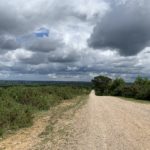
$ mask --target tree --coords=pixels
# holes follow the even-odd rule
[[[150,83],[148,79],[149,78],[143,78],[139,76],[138,76],[135,81],[134,84],[138,86],[141,86],[146,85]]]
[[[136,95],[135,93],[135,98],[140,99],[150,100],[150,80],[147,79],[149,78],[143,78],[139,76],[138,76],[135,81],[133,85],[137,90]]]
[[[122,96],[122,90],[125,85],[125,81],[121,78],[117,78],[114,80],[113,81],[110,88],[111,92],[112,95],[117,96]]]
[[[112,82],[112,79],[108,77],[104,76],[98,76],[96,77],[92,80],[93,86],[95,90],[95,94],[98,95],[109,95],[110,91],[108,90],[110,90],[110,86]]]

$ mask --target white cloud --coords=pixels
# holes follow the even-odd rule
[[[57,79],[57,77],[55,73],[51,74],[48,74],[49,79]]]
[[[31,58],[33,54],[31,51],[28,51],[24,49],[17,49],[13,51],[8,51],[3,57],[4,60],[14,61],[17,62],[21,59],[27,58]]]

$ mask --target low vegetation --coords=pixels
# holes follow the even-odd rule
[[[9,131],[15,130],[23,127],[27,127],[31,125],[32,125],[33,118],[33,114],[38,111],[44,110],[48,110],[51,107],[56,105],[60,103],[64,100],[70,100],[80,95],[85,95],[89,93],[90,89],[91,88],[87,86],[71,85],[50,85],[46,86],[21,86],[1,87],[0,90],[0,134],[1,136],[5,133]]]
[[[135,81],[134,82],[129,84],[130,83],[125,83],[125,81],[121,78],[117,78],[113,80],[111,78],[103,76],[97,76],[92,80],[93,86],[93,87],[95,90],[96,95],[104,95],[121,96],[131,98],[133,98],[143,100],[149,100],[150,102],[150,80],[146,79],[148,78],[137,77]]]

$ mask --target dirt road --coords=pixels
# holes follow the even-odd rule
[[[127,101],[115,97],[103,96],[101,97],[95,96],[94,92],[92,92],[89,97],[89,100],[86,106],[82,109],[76,114],[76,118],[74,122],[74,134],[72,138],[68,141],[68,145],[66,148],[70,150],[74,149],[77,150],[150,150],[150,104],[144,104]]]
[[[58,119],[59,120],[56,126],[56,130],[54,129],[55,133],[47,134],[46,140],[38,139],[40,142],[32,143],[33,147],[30,146],[30,150],[87,150],[150,150],[150,104],[144,104],[123,100],[119,98],[108,96],[95,96],[93,90],[90,95],[86,104],[82,106],[82,108],[77,111],[70,119],[67,115],[70,115],[70,112],[65,114],[66,115]],[[69,127],[66,132],[62,127],[67,123],[66,127]],[[56,143],[53,143],[49,140],[53,139]],[[24,150],[28,150],[29,147],[24,147]],[[7,150],[4,139],[3,144],[4,145]],[[13,142],[8,145],[9,148]],[[52,134],[53,138],[49,138]],[[60,136],[60,132],[56,131],[62,131]],[[57,139],[55,141],[56,135]]]

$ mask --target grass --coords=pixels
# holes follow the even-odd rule
[[[83,95],[75,98],[70,101],[70,100],[67,101],[54,108],[53,109],[51,112],[51,117],[48,123],[48,124],[45,129],[39,136],[41,138],[42,138],[41,142],[37,145],[37,149],[43,149],[46,143],[49,141],[51,144],[56,145],[57,139],[60,139],[60,136],[62,140],[68,140],[66,139],[70,134],[70,130],[73,116],[74,116],[77,110],[81,108],[84,104],[86,104],[88,97],[87,95]]]
[[[20,128],[31,126],[33,122],[34,115],[35,113],[45,111],[52,107],[56,106],[64,101],[68,100],[72,101],[72,99],[80,95],[85,95],[89,93],[90,89],[86,87],[73,85],[52,85],[50,86],[34,86],[30,87],[22,86],[16,86],[10,87],[0,88],[0,136],[2,136],[9,131],[17,130]]]
[[[50,120],[49,119],[49,123],[46,128],[45,131],[44,131],[39,135],[40,137],[51,134],[51,132],[52,132],[55,125],[58,121],[60,119],[65,116],[65,118],[68,117],[68,118],[72,118],[76,111],[80,108],[86,103],[87,98],[86,94],[85,96],[79,96],[75,98],[71,101],[68,101],[62,105],[61,105],[58,107],[53,109],[52,112],[52,116]],[[66,115],[64,114],[69,112],[69,116],[68,114]]]
[[[120,98],[124,100],[125,100],[137,103],[146,104],[150,104],[150,101],[148,100],[143,100],[131,98],[123,97],[118,97]]]

